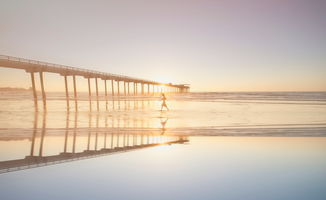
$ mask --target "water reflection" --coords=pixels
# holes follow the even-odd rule
[[[106,103],[106,107],[111,101],[112,109],[113,110],[143,110],[147,109],[152,108],[153,104],[152,105],[153,97],[136,97],[130,98],[124,97],[120,97],[114,98],[114,97],[108,102],[107,100]]]
[[[82,159],[106,155],[119,152],[123,152],[160,145],[173,144],[182,144],[188,141],[187,137],[168,135],[164,135],[166,130],[165,126],[168,119],[162,119],[161,124],[162,126],[159,131],[155,130],[149,131],[143,131],[145,124],[143,119],[133,119],[133,126],[131,126],[129,116],[117,117],[105,115],[104,127],[99,126],[100,117],[101,113],[88,113],[88,127],[78,127],[78,120],[79,112],[71,112],[67,111],[66,115],[64,128],[47,128],[47,119],[51,113],[43,112],[41,113],[35,112],[34,117],[33,128],[26,132],[30,134],[30,150],[23,155],[18,159],[7,159],[0,161],[0,173],[26,169]],[[18,139],[13,137],[8,142],[14,144]],[[42,115],[42,121],[39,125],[39,115]],[[111,127],[109,124],[111,119]],[[92,122],[95,121],[95,126]]]
[[[161,135],[164,135],[166,131],[166,128],[165,127],[168,120],[168,118],[163,118],[165,119],[161,118],[160,120],[161,126]]]

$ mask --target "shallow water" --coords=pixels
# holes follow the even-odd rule
[[[70,111],[66,112],[66,102],[62,93],[48,93],[47,110],[43,111],[41,99],[38,103],[38,109],[36,113],[30,92],[1,92],[0,100],[0,199],[163,199],[322,199],[326,199],[326,158],[326,93],[192,93],[180,95],[167,95],[170,111],[159,112],[160,102],[158,96],[131,97],[109,98],[106,110],[106,100],[101,93],[98,112],[95,98],[92,102],[92,109],[90,113],[88,98],[85,93],[79,93],[78,112],[76,112],[73,98],[70,102]]]
[[[322,136],[325,134],[326,120],[326,93],[297,93],[290,93],[191,93],[183,95],[168,95],[168,105],[171,111],[165,112],[159,112],[160,106],[159,97],[155,96],[116,98],[114,102],[110,96],[107,106],[104,97],[100,93],[99,109],[98,113],[97,108],[96,101],[93,96],[92,107],[92,113],[89,112],[89,103],[85,93],[80,93],[78,103],[78,127],[88,127],[91,117],[94,124],[98,117],[98,127],[104,127],[107,120],[111,126],[119,127],[140,128],[161,128],[162,121],[168,120],[164,127],[170,131],[183,132],[189,134],[189,130],[195,130],[198,135],[204,134],[219,135],[219,130],[226,129],[242,129],[238,131],[246,132],[246,128],[305,128],[306,135],[308,135],[311,127],[311,136],[318,136],[314,128],[320,128]],[[21,128],[34,128],[34,106],[30,92],[12,93],[8,93],[2,92],[0,102],[0,129]],[[74,100],[70,100],[70,111],[67,115],[66,108],[66,102],[63,93],[48,93],[46,123],[48,128],[65,128],[67,119],[72,120],[75,111]],[[42,121],[42,103],[40,99],[38,102],[40,110],[38,120]]]

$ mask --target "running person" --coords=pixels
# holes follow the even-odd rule
[[[168,110],[169,110],[166,103],[167,98],[166,98],[164,93],[162,93],[162,96],[161,101],[162,99],[161,111],[162,111],[164,107]]]

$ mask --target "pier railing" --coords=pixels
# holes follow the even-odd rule
[[[137,82],[141,83],[141,82],[153,84],[164,85],[169,85],[165,83],[161,83],[149,80],[136,78],[128,76],[121,75],[109,73],[86,69],[68,66],[59,64],[55,64],[46,62],[33,60],[29,59],[14,57],[12,56],[0,55],[0,60],[4,60],[18,62],[34,65],[42,66],[43,68],[35,70],[38,71],[42,70],[45,71],[49,68],[57,69],[55,70],[58,71],[74,73],[79,74],[77,73],[82,73],[95,76],[104,77],[109,78],[107,79],[122,80],[129,80],[132,82]],[[30,70],[32,71],[34,69],[28,69],[28,67],[24,67],[25,70]]]

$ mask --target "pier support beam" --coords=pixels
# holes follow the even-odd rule
[[[141,83],[141,95],[144,95],[144,83]]]
[[[125,97],[127,93],[126,92],[126,82],[124,80],[124,95]]]
[[[136,83],[136,95],[138,95],[138,83]]]
[[[114,96],[114,80],[111,80],[111,87],[112,91],[111,89],[112,95],[112,100]]]
[[[129,82],[127,82],[127,96],[130,96],[130,91]]]
[[[108,81],[104,80],[105,88],[105,96],[106,106],[106,110],[108,110],[108,101],[107,88],[107,82]]]
[[[119,82],[121,81],[117,80],[117,95],[119,99],[120,95],[120,87]]]
[[[66,101],[67,109],[69,112],[69,94],[68,89],[67,76],[65,75],[64,77],[65,87]]]
[[[128,96],[130,96],[130,83],[129,85],[130,82],[127,83],[128,91]]]
[[[79,110],[78,109],[77,97],[76,82],[76,78],[74,74],[73,79],[74,93],[75,108],[75,111]]]
[[[99,100],[98,87],[98,81],[96,77],[95,79],[96,89],[96,93],[97,107],[97,111],[99,111]]]
[[[150,84],[148,82],[147,87],[147,94],[150,95]]]
[[[135,97],[137,92],[136,87],[136,83],[134,81],[134,95]]]
[[[88,78],[88,85],[89,99],[89,107],[91,112],[92,110],[92,106],[91,103],[92,105],[91,98],[91,89],[90,82],[90,78]]]
[[[34,72],[29,73],[31,74],[32,87],[33,91],[34,104],[36,112],[38,109],[37,95],[36,91],[35,82]]]
[[[44,110],[46,109],[46,96],[44,86],[43,76],[43,72],[39,72],[40,78],[41,87],[42,93],[42,98],[43,102]]]

